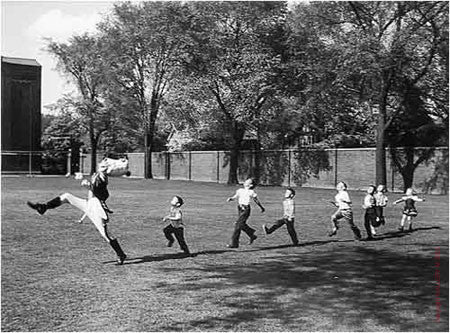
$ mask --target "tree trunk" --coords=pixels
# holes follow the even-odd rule
[[[97,161],[96,163],[97,155],[97,149],[98,139],[95,133],[94,123],[92,118],[92,114],[91,112],[91,117],[89,123],[89,134],[91,149],[91,174],[92,174],[96,172],[96,167]]]
[[[151,179],[153,178],[152,171],[152,148],[153,136],[149,129],[147,130],[145,134],[144,143],[145,147],[144,156],[144,175],[146,179]]]
[[[230,152],[230,163],[228,180],[227,184],[238,184],[238,173],[237,175],[239,156],[240,150],[239,146],[235,144],[232,148]]]
[[[255,163],[254,172],[253,176],[256,183],[259,184],[261,176],[261,162],[262,156],[259,132],[258,133],[258,138],[256,143],[255,144]]]
[[[92,174],[96,172],[97,158],[97,144],[96,140],[91,138],[91,169],[90,173]]]
[[[386,153],[385,148],[385,134],[386,130],[387,108],[387,97],[389,89],[389,80],[390,74],[386,72],[383,79],[384,83],[380,98],[379,105],[379,110],[377,127],[376,144],[376,178],[375,180],[377,185],[387,185]]]
[[[377,131],[376,152],[376,184],[378,185],[382,184],[385,185],[387,184],[386,159],[385,145],[384,141],[385,135],[385,115],[383,115],[380,107],[380,113],[378,119]],[[384,112],[385,114],[385,109]]]
[[[415,169],[414,160],[414,148],[410,147],[406,147],[408,148],[405,148],[406,162],[405,166],[403,167],[401,171],[402,177],[403,179],[404,187],[403,191],[405,192],[407,188],[409,188],[413,186],[414,174]]]
[[[233,144],[231,148],[230,155],[230,167],[229,171],[228,184],[238,184],[239,182],[238,178],[239,156],[241,148],[241,142],[242,142],[245,130],[241,129],[239,123],[235,122],[232,126]]]

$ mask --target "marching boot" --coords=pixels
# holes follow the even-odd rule
[[[111,247],[113,248],[116,253],[118,257],[117,261],[119,265],[122,265],[126,257],[126,255],[121,248],[116,238],[115,240],[111,240],[110,243]]]
[[[29,207],[35,210],[41,215],[43,215],[48,209],[52,209],[58,207],[62,204],[62,202],[59,196],[51,200],[44,204],[38,203],[33,203],[28,201],[27,204]]]

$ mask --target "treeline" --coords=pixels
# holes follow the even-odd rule
[[[292,146],[306,138],[313,141],[317,147],[338,146],[342,147],[377,146],[377,183],[386,182],[384,147],[407,147],[448,145],[448,2],[298,2],[161,2],[121,2],[113,5],[109,14],[98,26],[98,33],[73,36],[65,44],[47,40],[47,50],[57,58],[59,68],[77,87],[77,95],[63,96],[52,108],[59,112],[46,129],[47,133],[69,135],[83,141],[93,154],[92,168],[94,169],[97,149],[119,152],[146,151],[146,177],[152,178],[151,152],[166,149],[167,138],[175,133],[182,134],[184,149],[223,149],[230,152],[229,183],[236,183],[240,149],[249,148],[259,150]],[[430,157],[411,153],[407,148],[404,153],[393,156],[399,169],[409,178],[417,166]]]

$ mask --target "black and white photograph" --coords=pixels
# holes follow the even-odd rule
[[[1,332],[449,332],[449,1],[61,1],[1,0]]]

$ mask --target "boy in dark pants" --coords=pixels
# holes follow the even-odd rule
[[[170,221],[170,224],[163,229],[164,234],[168,241],[167,247],[172,247],[175,240],[173,236],[174,235],[184,253],[188,255],[190,254],[190,252],[184,238],[184,225],[182,221],[182,212],[180,208],[184,202],[182,198],[178,196],[174,196],[171,202],[171,206],[169,214],[163,218],[163,222]]]
[[[294,201],[295,191],[292,187],[287,187],[285,194],[285,199],[283,202],[283,207],[284,213],[283,218],[278,220],[269,228],[265,225],[263,225],[263,229],[266,235],[270,234],[285,224],[286,224],[287,230],[290,236],[294,246],[298,244],[298,238],[294,226],[295,203]]]
[[[255,234],[255,229],[252,228],[246,223],[250,215],[251,210],[250,207],[250,198],[261,208],[261,212],[266,211],[259,201],[256,193],[253,189],[255,185],[253,179],[247,179],[244,183],[244,188],[238,189],[233,197],[228,197],[227,202],[231,201],[238,200],[238,212],[239,216],[237,222],[236,220],[234,231],[233,231],[231,243],[226,247],[233,248],[239,248],[239,239],[241,231],[242,230],[249,236],[251,245],[257,238]]]
[[[375,186],[371,185],[368,189],[363,203],[363,207],[365,210],[364,220],[364,224],[367,234],[367,240],[373,240],[373,237],[376,233],[374,229],[374,225],[376,221],[376,201],[374,196],[375,190]]]

